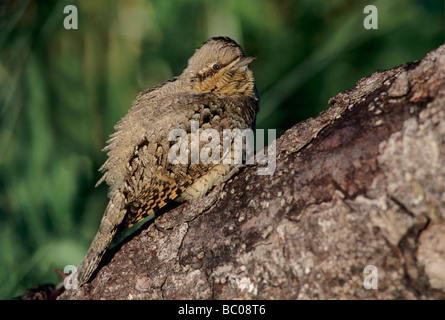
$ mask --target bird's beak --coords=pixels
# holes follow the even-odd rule
[[[246,66],[252,62],[257,58],[255,57],[241,57],[239,60],[238,59],[234,65],[235,68],[239,69]]]

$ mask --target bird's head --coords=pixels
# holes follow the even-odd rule
[[[201,47],[197,49],[193,56],[189,59],[187,68],[183,71],[183,76],[189,80],[195,93],[216,93],[230,95],[242,95],[251,97],[255,97],[256,93],[253,75],[248,66],[255,58],[251,57],[245,57],[243,50],[236,42],[227,37],[215,37],[204,43]]]

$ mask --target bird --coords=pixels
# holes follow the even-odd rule
[[[202,198],[210,189],[224,181],[235,167],[234,163],[199,163],[169,161],[168,151],[177,140],[170,141],[168,137],[171,131],[177,129],[183,130],[189,138],[192,133],[192,121],[199,125],[200,130],[211,129],[221,132],[226,129],[254,129],[256,115],[259,108],[259,100],[252,71],[248,65],[256,58],[245,56],[242,48],[232,38],[221,36],[211,38],[196,49],[182,73],[160,84],[140,92],[125,116],[115,126],[115,131],[110,137],[103,151],[107,151],[108,158],[99,170],[104,173],[96,185],[106,182],[109,187],[108,195],[109,201],[104,213],[98,230],[83,260],[77,269],[77,285],[81,286],[88,282],[98,267],[103,256],[118,230],[126,229],[173,201],[179,202],[192,201]],[[205,142],[198,142],[201,147]],[[189,151],[188,160],[191,156]]]

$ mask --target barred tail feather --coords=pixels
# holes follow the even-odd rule
[[[124,198],[121,192],[118,190],[112,197],[106,209],[98,231],[84,259],[78,268],[78,285],[83,285],[88,281],[97,268],[107,248],[117,231],[118,226],[121,224],[126,212],[124,205]]]

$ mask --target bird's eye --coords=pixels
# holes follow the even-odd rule
[[[212,66],[213,70],[217,71],[221,69],[221,66],[220,65],[216,63],[217,64],[215,64]]]

